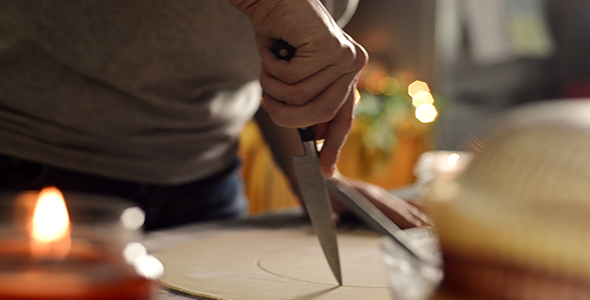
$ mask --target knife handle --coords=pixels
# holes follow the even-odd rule
[[[317,150],[315,131],[312,125],[311,127],[299,128],[298,127],[298,131],[305,148],[307,154],[313,156],[317,156],[318,151]],[[273,52],[279,59],[289,61],[295,56],[296,48],[292,46],[282,39],[278,39],[271,48],[271,52]],[[307,149],[312,147],[314,149]]]
[[[281,39],[278,39],[273,45],[270,50],[276,55],[278,59],[289,61],[295,56],[296,48],[292,46],[285,41]]]
[[[311,141],[315,142],[316,140],[315,131],[313,126],[309,126],[311,127],[299,128],[298,127],[298,131],[302,142],[307,142]]]
[[[310,157],[319,157],[319,153],[317,149],[317,145],[315,135],[315,131],[313,126],[309,126],[311,127],[299,128],[298,127],[298,131],[305,151],[305,156]]]

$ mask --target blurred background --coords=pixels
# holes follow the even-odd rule
[[[497,114],[514,107],[535,101],[557,101],[561,99],[590,97],[590,17],[590,0],[369,0],[351,1],[323,0],[324,4],[334,12],[335,17],[343,19],[345,31],[364,46],[370,55],[370,61],[363,72],[358,88],[361,95],[352,131],[340,157],[339,168],[344,175],[369,181],[390,190],[410,185],[415,181],[413,169],[421,154],[433,150],[473,151],[478,147],[477,138]],[[242,136],[241,154],[244,159],[244,171],[251,214],[298,205],[285,180],[272,163],[269,152],[254,124],[249,124]],[[347,13],[345,8],[356,9],[353,16]]]

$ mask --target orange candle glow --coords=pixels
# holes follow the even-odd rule
[[[26,227],[26,234],[20,234],[18,230],[10,234],[5,234],[0,230],[0,299],[22,300],[26,299],[47,300],[67,299],[78,300],[101,299],[148,300],[152,298],[154,281],[137,273],[138,267],[126,262],[119,244],[113,238],[87,228],[77,232],[70,218],[70,214],[63,195],[58,189],[52,187],[44,189],[38,194],[32,214],[28,213],[28,225],[13,227],[18,228]]]

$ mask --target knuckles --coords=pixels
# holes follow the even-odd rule
[[[357,68],[359,72],[365,67],[368,62],[369,58],[369,56],[366,50],[360,45],[356,43],[355,42],[356,52],[356,61],[355,59],[356,64],[356,68]]]
[[[301,81],[305,76],[306,75],[301,75],[291,71],[292,72],[285,72],[279,75],[278,79],[279,79],[283,82],[289,85],[293,85]]]
[[[284,101],[290,105],[294,105],[299,106],[304,105],[313,99],[313,96],[304,89],[300,88],[295,88],[291,87],[286,89],[286,92]]]
[[[281,106],[280,104],[275,106],[266,106],[265,109],[274,123],[280,126],[290,128],[306,127],[321,123],[324,123],[330,121],[336,113],[327,110],[323,112],[310,114],[309,112],[300,110],[295,111],[288,106]]]
[[[347,37],[345,42],[344,42],[334,46],[339,48],[333,53],[338,53],[340,54],[335,56],[335,62],[345,66],[343,69],[346,72],[354,72],[356,73],[361,71],[363,67],[367,64],[368,60],[368,55],[365,49],[359,44],[351,38]]]
[[[305,80],[314,75],[319,70],[313,71],[300,64],[307,63],[315,63],[324,68],[330,67],[337,76],[332,76],[339,79],[346,74],[354,78],[349,84],[349,89],[353,90],[358,76],[370,58],[364,48],[345,34],[342,39],[322,44],[323,52],[312,60],[308,59],[292,60],[288,66],[269,65],[263,66],[267,73],[268,77],[262,76],[260,82],[263,89],[274,99],[275,104],[264,106],[271,118],[277,125],[291,128],[308,126],[321,123],[326,123],[332,120],[338,115],[341,105],[322,105],[310,110],[303,107],[318,97],[322,92],[316,95],[318,89],[312,91],[306,87]],[[349,96],[350,90],[340,101],[344,103]],[[327,97],[336,102],[333,95],[325,95],[321,98]],[[303,70],[308,70],[309,74],[304,74]],[[332,83],[328,83],[324,88],[325,89]],[[343,95],[335,95],[339,98]]]
[[[363,68],[364,68],[368,61],[368,55],[365,49],[356,42],[352,42],[351,48],[348,49],[344,55],[343,60],[347,62],[348,70],[350,72],[356,73],[360,73]]]
[[[278,100],[287,104],[292,105],[299,106],[304,105],[313,99],[315,95],[309,90],[296,85],[292,85],[281,83],[271,80],[262,78],[260,82],[262,88],[273,97]],[[274,91],[276,92],[269,92]]]

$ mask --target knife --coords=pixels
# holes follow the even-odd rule
[[[298,130],[306,155],[293,157],[293,162],[294,170],[299,186],[303,200],[312,224],[313,229],[318,237],[320,244],[331,270],[339,285],[342,285],[342,277],[335,224],[332,218],[332,210],[326,185],[326,181],[320,171],[320,160],[318,155],[315,132],[313,127],[298,128]],[[288,61],[295,56],[296,49],[283,40],[278,40],[270,50],[279,58]]]
[[[365,223],[381,234],[388,236],[410,255],[423,262],[430,265],[440,265],[440,258],[426,251],[415,243],[413,239],[404,231],[397,226],[376,207],[353,187],[346,183],[335,178],[331,178],[327,180],[327,186],[330,193],[350,211],[358,217]]]

